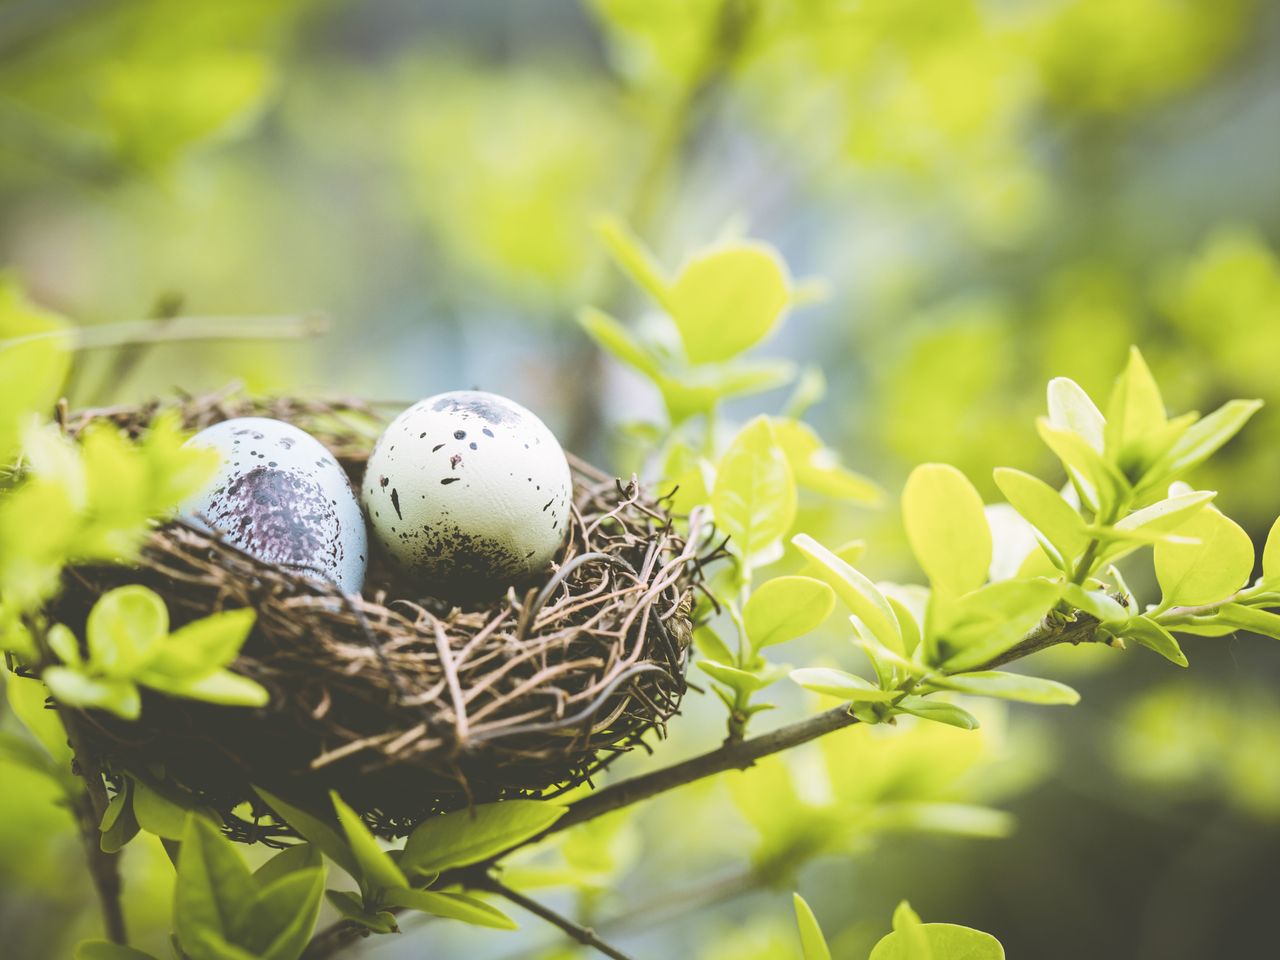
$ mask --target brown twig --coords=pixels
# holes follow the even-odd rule
[[[85,793],[72,801],[85,851],[90,876],[100,903],[105,935],[112,942],[123,945],[127,943],[127,931],[121,899],[122,891],[118,854],[104,851],[101,845],[100,825],[109,803],[104,783],[101,767],[82,734],[77,716],[69,709],[59,708],[58,712],[65,728],[74,757],[74,769],[85,785]]]
[[[591,947],[605,956],[618,960],[632,960],[629,956],[600,939],[593,930],[578,924],[538,902],[533,900],[495,880],[490,878],[482,887],[504,898],[561,930],[571,938],[582,945]]]

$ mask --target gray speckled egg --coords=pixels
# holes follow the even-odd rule
[[[291,424],[269,418],[238,418],[215,424],[192,437],[187,443],[216,450],[222,457],[221,465],[205,489],[182,505],[180,514],[192,523],[220,533],[225,540],[261,561],[334,584],[346,593],[358,593],[363,585],[367,562],[367,534],[361,508],[348,478],[334,456],[315,438]]]
[[[473,594],[493,590],[547,568],[564,542],[571,517],[572,479],[565,456],[553,433],[532,412],[504,397],[480,391],[457,391],[425,398],[400,414],[386,429],[371,455],[361,492],[374,536],[403,568],[432,582]]]

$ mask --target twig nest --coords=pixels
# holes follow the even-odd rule
[[[695,516],[684,536],[660,501],[633,482],[625,484],[570,458],[572,492],[562,500],[566,536],[543,574],[510,584],[499,598],[464,606],[406,589],[393,570],[373,559],[362,594],[344,594],[334,585],[256,556],[213,532],[179,521],[157,528],[135,565],[68,569],[64,590],[49,615],[79,631],[98,596],[125,583],[143,583],[163,596],[175,626],[223,609],[253,607],[257,625],[232,669],[269,689],[271,702],[261,709],[215,706],[147,691],[138,722],[89,711],[84,718],[93,747],[114,774],[163,775],[166,784],[221,812],[233,837],[260,840],[286,828],[262,824],[253,785],[318,810],[335,789],[382,835],[399,835],[433,812],[506,797],[551,796],[581,782],[664,724],[677,710],[684,692],[693,600],[710,538]],[[223,395],[188,400],[180,406],[188,428],[200,429],[238,417],[265,416],[293,423],[324,443],[352,479],[362,478],[377,419],[359,402],[324,404],[285,399],[257,402]],[[109,419],[135,434],[144,430],[160,404],[90,411],[69,418],[73,434],[94,419]]]
[[[374,535],[388,555],[410,575],[432,584],[439,593],[451,597],[476,592],[477,585],[502,585],[546,570],[568,536],[573,487],[569,464],[555,436],[531,411],[501,396],[478,391],[455,391],[427,398],[411,406],[392,421],[373,448],[361,492]]]

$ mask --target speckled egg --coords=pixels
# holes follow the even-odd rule
[[[371,455],[363,484],[363,499],[374,536],[406,571],[459,593],[481,593],[498,589],[547,568],[564,541],[569,525],[573,480],[564,453],[554,435],[536,415],[510,400],[484,391],[456,391],[430,397],[405,410],[387,427]]]
[[[205,489],[182,505],[181,516],[195,524],[220,533],[225,540],[261,561],[338,585],[344,592],[357,594],[363,586],[367,562],[367,533],[360,505],[348,477],[334,456],[315,438],[291,424],[269,418],[238,418],[215,424],[192,437],[187,443],[214,449],[223,457],[220,467]]]

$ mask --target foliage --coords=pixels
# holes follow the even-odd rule
[[[1267,5],[1248,1],[1060,0],[1018,8],[960,0],[784,3],[777,0],[587,0],[588,22],[508,51],[520,23],[503,21],[500,54],[425,49],[335,5],[223,3],[192,11],[165,0],[16,13],[16,32],[0,37],[0,187],[13,202],[4,244],[40,292],[93,318],[125,310],[169,284],[239,306],[303,296],[353,316],[440,314],[435,327],[394,332],[415,378],[425,353],[448,365],[478,312],[514,315],[506,334],[589,298],[578,326],[659,397],[665,422],[626,424],[680,510],[711,514],[734,559],[714,574],[695,638],[703,681],[727,707],[729,742],[742,741],[762,711],[800,699],[781,679],[845,706],[864,728],[830,736],[797,763],[768,757],[730,789],[753,834],[740,848],[769,883],[825,853],[856,857],[870,840],[900,829],[1002,836],[1011,824],[972,783],[998,775],[975,751],[993,731],[989,699],[1051,705],[1079,699],[1066,684],[1005,669],[1006,661],[1061,640],[1144,646],[1185,667],[1179,636],[1280,635],[1280,532],[1256,555],[1274,500],[1276,411],[1234,400],[1205,417],[1169,417],[1147,360],[1180,410],[1240,395],[1276,400],[1280,268],[1267,240],[1267,207],[1230,188],[1204,198],[1187,189],[1185,165],[1212,138],[1201,90],[1224,102],[1247,88]],[[0,627],[10,718],[0,736],[0,775],[37,799],[1,820],[22,831],[51,797],[73,811],[87,802],[58,713],[75,706],[137,714],[142,693],[254,704],[265,694],[229,669],[252,619],[237,610],[170,631],[164,606],[141,589],[102,598],[81,638],[40,614],[68,563],[128,561],[147,529],[198,484],[206,468],[169,421],[136,440],[102,427],[70,443],[49,419],[66,383],[87,398],[81,332],[4,280],[0,285]],[[325,856],[359,888],[329,890],[329,904],[366,930],[390,931],[401,908],[505,927],[505,914],[433,878],[500,857],[513,886],[571,885],[587,915],[645,849],[626,814],[588,820],[512,862],[506,852],[539,836],[565,813],[560,804],[505,804],[428,820],[399,851],[383,851],[339,800],[315,812],[267,803],[312,842],[290,848],[255,875],[155,769],[117,771],[99,842],[117,851],[141,831],[181,846],[175,931],[187,956],[291,955],[314,925]],[[1114,752],[1125,772],[1191,797],[1216,788],[1261,817],[1275,808],[1265,697],[1211,699],[1185,682],[1143,695],[1125,683]],[[821,375],[778,357],[783,322],[818,289],[794,278],[778,250],[731,228],[669,269],[618,219],[596,224],[610,254],[647,300],[638,313],[597,278],[589,225],[599,209],[625,214],[665,255],[739,206],[795,259],[836,279],[829,313],[787,326],[786,349],[824,356],[834,387],[821,435],[805,418],[827,389]],[[903,904],[873,957],[1000,956],[985,934],[921,921]],[[541,328],[554,348],[527,365],[549,382],[595,383],[559,330]],[[303,354],[239,354],[257,382],[302,379]],[[884,522],[851,510],[884,502],[879,485],[840,464],[839,448],[903,496]],[[394,384],[393,357],[352,373],[368,350],[343,351],[344,381]],[[163,368],[162,386],[218,367],[221,347]],[[1038,456],[1025,441],[1041,382],[1052,381]],[[904,584],[892,544],[903,540],[928,584]],[[806,958],[824,949],[814,915],[797,903]],[[100,941],[79,948],[91,960],[147,956]],[[1132,341],[1145,344],[1109,393],[1106,381]],[[844,529],[849,518],[876,544],[869,563]],[[1219,450],[1255,415],[1254,437]],[[458,18],[466,35],[488,21],[483,12]],[[309,64],[294,54],[293,36],[315,45]],[[352,216],[333,199],[371,196]],[[565,389],[564,406],[585,406],[583,389]],[[5,841],[0,852],[16,861],[29,846]],[[1236,153],[1268,157],[1266,137]]]
[[[871,952],[869,960],[1003,960],[1005,952],[996,939],[987,934],[962,926],[940,923],[924,923],[904,900],[893,913],[893,931],[882,939]],[[804,960],[831,960],[831,953],[813,912],[802,898],[796,893],[794,901]]]

